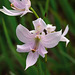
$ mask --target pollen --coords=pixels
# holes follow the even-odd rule
[[[41,25],[38,25],[38,29],[40,26]]]
[[[36,50],[34,49],[32,49],[33,54]]]
[[[14,7],[14,5],[12,4],[9,5],[12,7]]]
[[[37,27],[38,31],[41,27],[39,24]]]

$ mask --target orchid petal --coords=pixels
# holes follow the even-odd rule
[[[65,36],[68,32],[69,28],[68,25],[67,25],[62,35]]]
[[[32,53],[34,52],[29,52],[29,53],[26,60],[26,66],[25,70],[29,67],[35,64],[39,56],[40,55],[36,52]]]
[[[26,28],[20,24],[17,26],[16,32],[18,39],[24,43],[31,42],[29,41],[34,41],[34,35],[29,33],[31,32]]]
[[[0,11],[7,15],[12,16],[17,16],[22,14],[23,12],[24,11],[19,11],[13,10],[9,10],[5,7],[3,5],[3,9],[0,9]]]
[[[13,14],[9,13],[3,9],[0,9],[0,11],[7,15],[12,16],[12,15]]]
[[[66,37],[62,36],[61,37],[60,41],[62,41],[66,42],[66,47],[70,41],[70,39],[69,41]]]
[[[47,24],[43,21],[44,20],[40,18],[38,19],[34,21],[33,20],[33,24],[35,28],[35,29],[37,32],[41,32],[45,29],[46,25]]]
[[[15,1],[13,0],[8,0],[12,3]]]
[[[66,42],[66,47],[68,45],[69,41],[65,36],[68,32],[69,28],[68,25],[67,25],[61,37],[60,41],[62,41]]]
[[[32,50],[30,49],[32,44],[30,43],[26,44],[20,45],[17,45],[17,51],[20,52],[28,52]]]
[[[48,48],[52,48],[56,46],[59,42],[61,37],[61,32],[63,31],[59,31],[59,32],[50,33],[44,36],[42,36],[41,41],[42,45]]]
[[[20,0],[22,1],[18,0],[12,0],[14,1],[11,0],[10,1],[14,6],[15,7],[19,9],[25,9],[25,11],[27,7],[28,8],[28,10],[31,5],[31,1],[29,0]]]
[[[37,50],[40,55],[44,58],[46,56],[44,55],[48,53],[44,46],[40,44],[38,50]]]
[[[14,2],[13,3],[14,7],[18,8],[19,9],[24,9],[25,7],[24,2],[20,1],[16,1]]]
[[[8,0],[12,3],[16,1],[22,1],[20,0]]]

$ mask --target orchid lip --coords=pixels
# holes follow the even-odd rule
[[[38,35],[37,35],[35,39],[35,43],[31,51],[34,53],[34,51],[35,53],[38,48],[40,39]]]
[[[35,38],[35,40],[39,41],[41,37],[38,35],[36,35]]]
[[[21,9],[17,8],[11,3],[10,7],[11,5],[11,9],[12,8],[16,10],[23,11],[25,11],[25,9]]]
[[[29,53],[26,60],[26,66],[25,70],[29,67],[35,64],[40,54],[43,58],[46,56],[44,55],[48,53],[45,48],[52,48],[56,46],[59,42],[61,38],[62,34],[62,31],[57,31],[59,32],[50,33],[45,35],[41,32],[43,32],[47,33],[47,31],[44,26],[43,25],[43,24],[46,25],[43,23],[40,23],[41,21],[40,22],[39,19],[36,23],[35,21],[33,23],[35,24],[35,28],[34,33],[32,32],[34,34],[30,34],[32,33],[25,27],[20,24],[20,26],[19,24],[16,30],[16,33],[18,38],[21,42],[25,43],[25,44],[21,46],[16,46],[18,47],[17,50],[19,52],[29,52]],[[42,24],[41,27],[43,29],[39,30],[38,31],[36,24],[37,23],[38,26],[38,22],[39,20],[39,23]],[[68,28],[66,32],[65,30],[65,33],[62,35],[65,36],[68,30]],[[37,32],[39,31],[39,32],[37,35],[36,32]],[[45,31],[42,30],[44,30],[45,28]],[[53,29],[52,31],[54,31]],[[43,34],[40,34],[41,33]]]

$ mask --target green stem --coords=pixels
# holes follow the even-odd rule
[[[40,18],[39,17],[35,11],[31,6],[30,9],[34,14],[36,17],[36,18]]]
[[[45,62],[47,62],[47,54],[45,54]]]
[[[47,61],[45,61],[45,75],[47,75]]]

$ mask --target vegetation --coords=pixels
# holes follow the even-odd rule
[[[0,12],[0,75],[75,75],[75,9],[74,11],[75,4],[75,0],[35,0],[31,0],[32,6],[33,8],[41,18],[43,18],[46,23],[49,24],[49,23],[55,25],[57,28],[57,30],[63,29],[64,30],[68,23],[69,27],[69,34],[68,32],[67,37],[70,41],[70,42],[66,48],[65,43],[61,42],[54,48],[48,49],[47,63],[45,65],[45,59],[41,58],[41,55],[37,63],[33,66],[29,68],[25,71],[24,71],[26,63],[25,64],[26,60],[27,53],[18,53],[16,50],[16,45],[18,44],[22,44],[18,39],[16,36],[16,28],[18,24],[21,24],[28,28],[30,30],[34,29],[33,24],[32,26],[32,21],[36,19],[35,15],[34,15],[30,13],[27,14],[21,18],[19,17],[21,16],[15,17],[8,16]],[[0,8],[2,8],[2,6],[6,6],[9,9],[11,9],[9,0],[1,0],[0,3]]]

